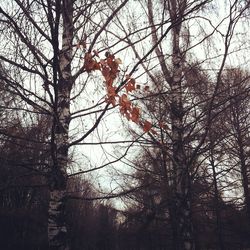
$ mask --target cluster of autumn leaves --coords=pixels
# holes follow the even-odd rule
[[[136,90],[136,89],[140,89],[140,85],[136,84],[136,80],[129,75],[126,75],[126,79],[123,85],[118,88],[114,86],[114,82],[118,75],[119,71],[119,64],[122,64],[121,59],[117,58],[112,54],[108,52],[105,53],[106,59],[100,59],[98,52],[94,50],[91,54],[90,52],[85,53],[84,60],[84,69],[89,73],[93,71],[97,70],[101,72],[104,78],[107,92],[106,102],[114,106],[119,105],[121,114],[133,122],[137,124],[146,132],[150,132],[155,133],[155,132],[152,128],[152,123],[146,120],[142,120],[140,110],[140,108],[132,104],[132,103],[129,99],[128,94]],[[148,90],[148,85],[143,89]],[[123,92],[120,96],[118,90],[120,90],[119,92]],[[121,90],[125,90],[125,93]]]

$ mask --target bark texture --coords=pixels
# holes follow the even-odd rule
[[[58,58],[58,65],[55,63],[54,75],[56,71],[57,82],[54,85],[55,100],[54,107],[54,120],[52,132],[53,133],[52,137],[54,138],[53,145],[53,167],[50,180],[50,197],[49,208],[48,231],[48,237],[50,249],[64,250],[68,250],[69,248],[67,240],[67,230],[65,218],[66,189],[67,187],[67,172],[66,172],[68,161],[68,139],[70,115],[70,93],[72,86],[72,75],[71,71],[72,51],[73,27],[72,16],[73,18],[73,1],[69,0],[56,1],[59,5],[60,13],[63,22],[62,42],[61,40],[62,48],[54,58]]]
[[[173,200],[174,200],[172,215],[172,221],[174,234],[175,248],[179,250],[188,250],[195,249],[193,235],[193,229],[191,217],[191,189],[189,172],[189,168],[186,157],[184,145],[184,128],[183,119],[184,115],[183,100],[183,91],[182,87],[183,77],[183,68],[185,52],[182,54],[180,47],[180,36],[182,21],[186,7],[186,1],[179,2],[174,0],[169,1],[170,18],[173,25],[172,34],[172,62],[173,72],[170,84],[171,92],[171,103],[170,105],[171,109],[172,139],[173,169],[174,173]]]

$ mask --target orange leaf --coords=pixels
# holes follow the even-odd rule
[[[117,76],[118,71],[119,73],[118,66],[118,65],[114,60],[110,66],[109,64],[110,68],[110,73],[113,79],[115,79]]]
[[[127,109],[125,107],[121,106],[120,109],[121,114],[127,118],[129,120],[130,120],[130,116],[131,116]]]
[[[100,61],[101,69],[103,75],[108,85],[112,84],[115,79],[116,78],[119,71],[118,68],[118,64],[114,60],[114,56],[110,54],[105,60],[101,59]]]
[[[124,94],[120,97],[119,102],[120,106],[127,110],[131,110],[131,103],[128,99],[126,94]]]
[[[130,119],[130,115],[129,111],[131,111],[131,103],[127,97],[126,93],[125,95],[124,93],[119,99],[120,111],[122,115],[126,116],[128,120]]]
[[[131,78],[125,86],[126,92],[128,93],[129,92],[133,92],[131,91],[135,90],[135,79]]]
[[[152,124],[148,121],[146,120],[143,125],[143,128],[144,132],[149,132],[152,127]]]
[[[102,65],[101,71],[103,76],[104,76],[104,77],[106,81],[107,85],[112,85],[112,83],[113,81],[110,82],[110,72],[109,67],[105,66]]]
[[[113,80],[114,79],[117,77],[117,73],[119,72],[118,68],[119,66],[120,60],[116,60],[114,55],[109,53],[108,52],[106,60],[108,67],[109,65],[110,71],[110,76]]]
[[[136,123],[139,123],[140,113],[140,109],[136,107],[133,107],[131,113],[131,120]]]
[[[99,63],[95,61],[94,60],[93,66],[93,70],[100,70],[101,68]]]
[[[115,97],[117,96],[116,89],[115,87],[111,86],[108,85],[107,88],[107,97],[105,101],[108,103],[110,103],[114,106],[116,105],[116,101]]]
[[[107,86],[108,97],[115,97],[117,95],[116,92],[116,88],[112,86]]]
[[[91,54],[92,53],[86,53],[84,57],[84,67],[88,73],[94,70],[99,70],[100,68],[100,66],[98,62],[94,59],[93,58]]]
[[[111,97],[108,97],[104,100],[108,103],[111,103],[113,107],[116,105],[116,100],[114,96],[109,96]]]

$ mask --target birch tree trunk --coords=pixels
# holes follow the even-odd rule
[[[175,247],[179,250],[186,250],[195,249],[193,235],[193,229],[191,217],[191,197],[190,199],[191,192],[189,170],[185,153],[184,144],[184,127],[183,123],[184,111],[182,99],[183,99],[182,86],[184,56],[185,54],[181,52],[180,45],[180,37],[182,17],[186,7],[186,1],[178,2],[174,0],[169,0],[169,6],[171,21],[174,26],[172,30],[172,65],[173,69],[172,80],[170,83],[171,93],[171,102],[170,106],[171,108],[170,112],[172,128],[172,151],[173,157],[174,187],[173,196],[175,205],[173,207],[175,211],[172,211],[172,216],[174,216],[173,223],[177,224],[173,226],[176,230],[176,238]]]
[[[70,93],[72,86],[72,76],[71,72],[72,50],[73,28],[72,17],[73,19],[73,1],[69,0],[60,1],[63,21],[62,44],[62,49],[59,54],[54,56],[58,59],[58,67],[56,70],[58,79],[54,87],[55,98],[54,111],[54,122],[52,131],[54,139],[53,144],[53,167],[50,182],[50,195],[48,221],[48,237],[50,249],[65,250],[69,249],[67,238],[67,229],[65,219],[65,207],[66,199],[65,201],[67,182],[67,175],[66,171],[68,160],[68,138],[70,115]]]

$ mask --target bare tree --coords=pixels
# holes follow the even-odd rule
[[[249,80],[249,76],[248,72],[244,72],[244,70],[235,68],[237,69],[227,69],[223,77],[223,81],[228,95],[230,96],[230,100],[226,114],[227,126],[224,127],[229,131],[229,136],[225,142],[225,146],[226,150],[233,160],[235,159],[236,170],[238,167],[241,174],[240,179],[241,184],[242,184],[245,207],[246,214],[249,222],[250,201],[249,198],[249,162],[248,164],[249,146],[248,142],[249,134],[249,112],[248,108],[249,100],[249,90],[248,86]]]
[[[69,150],[77,145],[86,145],[84,140],[90,136],[97,129],[105,115],[119,105],[121,113],[149,134],[149,138],[144,136],[146,142],[152,142],[158,146],[162,161],[160,166],[165,198],[169,200],[168,207],[173,234],[175,249],[195,249],[192,218],[192,186],[199,167],[199,162],[209,147],[206,142],[212,122],[218,114],[215,109],[222,104],[218,98],[224,69],[228,58],[236,24],[249,6],[237,0],[230,3],[224,16],[215,23],[201,10],[206,11],[206,6],[213,7],[209,0],[197,1],[178,0],[158,1],[154,5],[152,0],[135,2],[128,5],[128,0],[121,1],[63,0],[43,0],[29,1],[13,0],[4,2],[0,8],[1,17],[0,22],[1,35],[0,58],[2,67],[6,69],[6,73],[0,73],[0,80],[5,83],[9,92],[20,99],[19,107],[10,106],[20,114],[41,114],[47,116],[49,121],[48,131],[49,136],[42,142],[49,146],[48,166],[46,174],[50,192],[48,227],[48,241],[51,249],[69,249],[65,216],[65,204],[68,197],[66,190],[69,176],[67,171],[72,159]],[[132,105],[127,94],[117,95],[125,88],[127,92],[142,87],[138,81],[148,81],[141,96],[134,98],[138,105],[142,101],[154,103],[156,96],[162,102],[157,107],[149,108],[151,112],[147,115],[144,109]],[[203,50],[204,57],[196,60],[194,50],[201,50],[202,45],[211,46],[208,41],[214,37],[221,40],[222,52]],[[140,14],[135,12],[127,19],[128,8],[134,10],[135,5],[143,11],[145,17],[139,21]],[[121,59],[115,57],[118,52],[123,55],[130,70],[120,67]],[[85,169],[70,175],[82,174],[108,166],[105,162],[102,166],[91,169]],[[217,64],[217,69],[209,68],[211,75],[207,74],[207,68],[213,63]],[[112,162],[117,162],[126,155],[130,147],[127,147],[124,154]],[[101,85],[106,90],[107,94],[98,91]],[[141,129],[136,138],[143,138]],[[138,140],[131,140],[131,146]],[[130,49],[129,58],[125,54]],[[204,27],[209,27],[207,33]],[[197,29],[190,29],[196,25]]]
[[[231,2],[224,17],[219,17],[215,23],[206,14],[206,8],[217,8],[209,1],[140,1],[140,5],[148,19],[149,26],[147,30],[138,31],[135,38],[126,37],[125,41],[131,46],[135,57],[141,64],[148,81],[152,90],[147,97],[142,97],[138,99],[145,103],[153,103],[153,108],[145,104],[148,114],[144,114],[152,120],[153,130],[149,131],[150,141],[159,147],[168,160],[164,165],[166,173],[165,180],[169,183],[164,187],[172,191],[167,193],[171,202],[169,209],[175,245],[175,249],[195,249],[192,220],[192,186],[204,154],[209,148],[206,142],[212,124],[220,111],[215,109],[219,106],[229,102],[228,98],[218,101],[223,71],[231,52],[230,48],[234,35],[236,25],[249,6],[239,1]],[[213,40],[213,38],[222,40],[220,52],[208,42]],[[149,59],[145,51],[146,44],[154,50]],[[119,24],[120,29],[127,35],[126,28]],[[196,24],[200,33],[190,27]],[[161,99],[162,105],[157,105],[159,95]],[[136,21],[132,19],[131,30],[135,25]],[[200,50],[202,59],[195,53]],[[216,68],[211,68],[211,64],[216,64]],[[135,44],[143,44],[141,48]],[[203,51],[202,44],[205,48]],[[162,115],[165,110],[166,114]]]
[[[83,140],[94,131],[110,105],[102,101],[94,105],[83,108],[78,113],[78,118],[86,117],[88,113],[97,114],[97,118],[85,132],[73,140],[69,140],[69,122],[74,119],[74,112],[70,113],[70,105],[86,88],[88,77],[82,77],[82,73],[88,72],[88,65],[81,63],[82,54],[86,52],[91,53],[96,43],[100,42],[104,45],[105,39],[100,37],[103,31],[107,29],[110,22],[128,1],[127,0],[117,3],[110,2],[115,8],[114,12],[105,5],[105,1],[73,1],[69,0],[43,1],[17,1],[4,1],[0,9],[1,18],[0,23],[1,29],[6,31],[0,36],[3,42],[1,48],[0,62],[7,70],[8,74],[1,74],[1,81],[5,82],[11,94],[21,99],[23,108],[19,108],[19,112],[30,113],[35,112],[49,116],[51,125],[48,129],[50,135],[47,139],[50,149],[48,176],[48,182],[50,193],[48,213],[48,238],[50,249],[69,249],[65,219],[65,212],[66,192],[68,176],[67,171],[70,162],[69,147],[75,145]],[[103,50],[109,50],[108,46],[101,45]],[[101,19],[106,15],[105,20]]]

